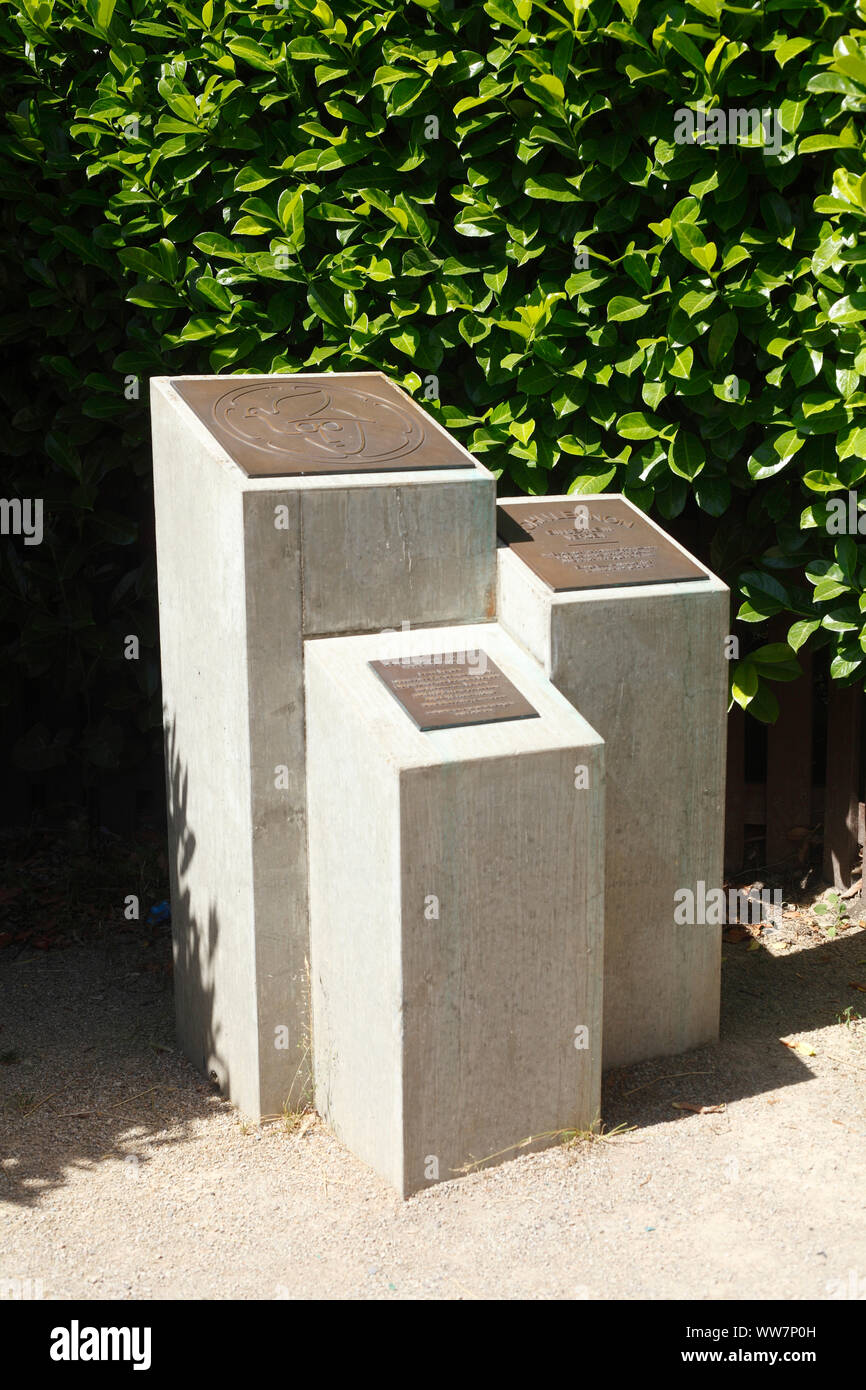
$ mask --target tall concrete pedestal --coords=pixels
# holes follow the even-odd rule
[[[201,1070],[215,1074],[225,1094],[253,1118],[277,1114],[309,1093],[308,956],[303,639],[314,635],[487,619],[494,613],[494,484],[492,476],[379,372],[347,376],[165,378],[152,381],[154,480],[170,836],[178,1035],[187,1054]]]

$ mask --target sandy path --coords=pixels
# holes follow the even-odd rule
[[[720,1044],[609,1075],[605,1087],[604,1121],[637,1127],[622,1137],[526,1157],[402,1201],[316,1123],[302,1136],[247,1126],[174,1051],[172,1005],[166,977],[147,970],[149,955],[140,942],[34,953],[3,961],[0,982],[0,1279],[37,1280],[46,1298],[781,1298],[826,1298],[842,1292],[866,1298],[866,1023],[838,1023],[847,1006],[866,1015],[866,997],[849,982],[866,983],[866,930],[850,929],[833,941],[777,936],[770,947],[725,946],[724,1035]],[[726,1105],[722,1112],[698,1114],[673,1109],[672,1101]],[[782,1034],[813,1046],[815,1056],[794,1052],[780,1043]]]

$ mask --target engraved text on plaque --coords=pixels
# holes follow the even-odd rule
[[[587,501],[541,502],[534,504],[501,503],[497,508],[499,535],[551,589],[558,592],[576,589],[707,579],[707,573],[651,526],[641,513],[619,498]]]
[[[497,666],[480,650],[398,658],[390,661],[374,661],[369,664],[422,731],[468,725],[538,717],[538,713]]]

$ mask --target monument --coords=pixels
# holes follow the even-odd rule
[[[340,1137],[403,1194],[554,1141],[599,1119],[601,1069],[684,1050],[717,1036],[720,931],[675,922],[677,892],[721,883],[728,589],[624,497],[495,498],[494,478],[402,391],[380,373],[158,378],[152,384],[155,501],[178,1034],[186,1053],[252,1119],[268,1118],[312,1100]]]

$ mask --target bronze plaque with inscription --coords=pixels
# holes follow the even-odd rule
[[[482,650],[455,652],[398,658],[369,662],[372,668],[403,707],[421,731],[538,717],[538,713],[497,666]]]
[[[424,411],[379,373],[341,373],[299,377],[288,374],[265,377],[244,376],[172,380],[172,386],[248,477],[269,477],[472,467],[471,462],[448,435],[438,429]]]
[[[498,534],[550,588],[557,592],[580,589],[708,579],[708,573],[686,556],[622,498],[528,503],[501,503],[497,506]]]

